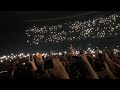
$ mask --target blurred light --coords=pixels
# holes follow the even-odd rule
[[[87,49],[90,50],[90,48]]]
[[[96,53],[93,51],[91,51],[91,53]]]
[[[36,54],[31,54],[34,56]]]
[[[99,49],[99,53],[102,53],[101,49],[100,51]]]
[[[25,65],[25,63],[22,63],[22,65]]]
[[[13,57],[16,58],[16,56]]]
[[[23,56],[26,58],[28,56]]]
[[[116,49],[113,49],[113,51],[116,51]]]
[[[60,53],[59,51],[59,55],[62,55],[61,51]]]
[[[119,22],[116,22],[116,17],[119,18],[120,18],[120,15],[116,14],[112,14],[106,17],[100,17],[102,16],[95,18],[93,17],[92,19],[88,18],[88,20],[84,21],[79,20],[80,17],[76,17],[76,21],[66,21],[60,24],[60,23],[56,25],[42,25],[38,26],[38,25],[34,27],[34,25],[29,27],[28,27],[26,34],[28,38],[27,38],[27,42],[28,42],[32,43],[28,45],[37,44],[38,44],[43,41],[47,43],[48,42],[58,42],[67,40],[69,41],[78,40],[82,38],[95,38],[110,37],[114,35],[115,37],[118,34],[115,29],[119,30],[120,25]],[[64,29],[66,28],[68,27],[70,29],[67,31]],[[76,35],[78,34],[78,32],[80,36],[78,37],[74,36]],[[107,32],[104,31],[106,30],[108,30],[106,29],[111,29]],[[113,16],[111,15],[115,15],[114,18],[110,18]],[[69,36],[65,34],[68,33],[69,35]],[[104,27],[100,27],[102,26],[104,25]],[[94,30],[96,31],[98,32],[94,32]],[[96,23],[99,22],[98,24]]]
[[[28,57],[30,54],[27,54]]]
[[[95,57],[95,55],[92,56]]]
[[[23,55],[23,53],[20,54]]]
[[[87,51],[85,51],[85,54],[87,54]]]

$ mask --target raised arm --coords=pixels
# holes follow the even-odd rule
[[[116,78],[110,70],[106,62],[104,62],[105,68],[110,79],[116,79]]]
[[[29,60],[30,64],[31,62],[32,67],[32,71],[34,72],[38,69],[37,68],[34,62],[34,59],[32,59],[32,61]]]
[[[89,73],[89,77],[92,79],[99,79],[99,78],[96,73],[93,69],[86,56],[84,52],[83,51],[82,56],[80,53],[80,57],[81,56],[85,66],[88,73]]]
[[[56,76],[57,76],[61,79],[69,79],[68,73],[66,71],[64,67],[61,62],[57,56],[56,56],[52,58],[52,60],[54,68],[53,68],[49,71]]]

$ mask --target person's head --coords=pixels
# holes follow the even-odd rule
[[[74,80],[79,79],[86,79],[87,78],[87,74],[85,69],[83,63],[79,62],[75,62],[77,63],[74,63],[69,66],[70,72],[69,77],[70,75],[70,79],[76,79]]]
[[[33,58],[36,64],[37,63],[42,64],[43,60],[43,58],[42,54],[38,53],[34,55]]]
[[[69,49],[69,47],[72,48],[72,45],[70,43],[68,46]]]
[[[37,52],[36,57],[37,59],[42,60],[42,54],[38,53]]]

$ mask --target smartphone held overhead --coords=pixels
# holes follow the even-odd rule
[[[53,68],[53,64],[52,59],[47,59],[49,60],[44,60],[44,63],[42,68],[44,69],[42,70],[45,70]]]

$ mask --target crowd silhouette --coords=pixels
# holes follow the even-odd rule
[[[33,80],[40,79],[51,79],[49,80],[56,79],[56,80],[63,79],[81,80],[88,79],[119,79],[120,77],[120,53],[118,52],[114,52],[114,50],[109,50],[105,49],[101,50],[97,48],[94,49],[94,53],[89,50],[87,52],[81,49],[79,50],[78,51],[76,55],[75,51],[72,45],[70,44],[69,43],[68,47],[65,52],[60,55],[52,55],[44,56],[40,53],[37,52],[35,55],[30,55],[29,58],[18,58],[11,60],[13,61],[5,60],[4,63],[1,63],[0,78],[1,79],[7,79],[11,80],[22,79],[29,79]],[[2,65],[3,64],[5,65]]]

